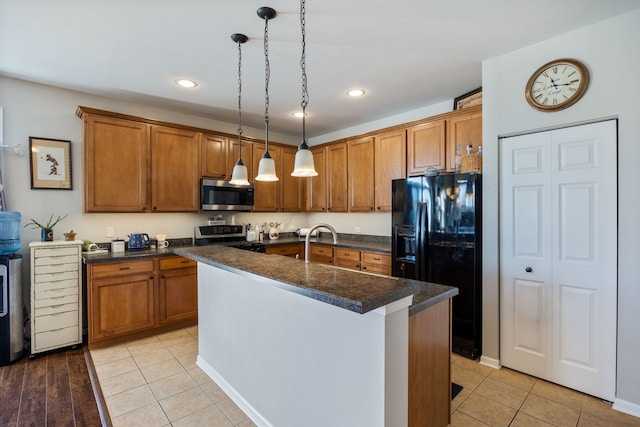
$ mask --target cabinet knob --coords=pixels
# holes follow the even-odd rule
[[[154,210],[157,210],[157,208],[158,207],[154,206],[153,205],[152,210],[156,211]]]
[[[163,279],[165,278],[165,275],[163,274],[159,277]]]
[[[531,273],[533,271],[532,267],[529,266],[525,268],[525,270],[527,273]]]
[[[141,209],[142,211],[146,210],[146,206],[142,206]]]

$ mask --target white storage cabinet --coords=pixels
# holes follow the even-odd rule
[[[82,308],[81,241],[55,241],[51,242],[30,242],[31,264],[31,311],[30,315],[31,323],[31,356],[38,353],[64,347],[82,343]]]

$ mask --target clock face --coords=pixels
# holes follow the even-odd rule
[[[588,85],[589,77],[586,67],[578,61],[566,59],[552,61],[544,65],[534,72],[527,84],[525,94],[527,100],[532,107],[542,111],[557,111],[568,107],[578,101],[584,93]]]

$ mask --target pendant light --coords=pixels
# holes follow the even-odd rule
[[[306,109],[309,99],[307,87],[306,62],[306,0],[301,0],[300,11],[300,18],[302,37],[302,54],[300,63],[302,71],[302,100],[301,104],[302,110],[302,141],[298,147],[295,157],[294,169],[291,175],[298,177],[311,177],[319,175],[315,169],[313,155],[309,149],[306,139]]]
[[[269,7],[262,7],[257,10],[257,15],[265,21],[264,38],[265,68],[265,114],[264,118],[265,122],[265,151],[259,163],[258,170],[258,174],[255,179],[258,181],[279,181],[276,173],[275,162],[272,158],[268,150],[269,144],[269,93],[270,65],[268,55],[268,22],[276,16],[276,11]]]
[[[231,39],[238,44],[238,130],[237,128],[238,136],[238,160],[233,169],[230,184],[247,186],[249,185],[247,168],[244,164],[241,157],[242,151],[242,115],[241,105],[242,97],[241,98],[242,90],[241,68],[242,58],[242,53],[241,46],[249,39],[246,35],[237,33],[231,34]]]

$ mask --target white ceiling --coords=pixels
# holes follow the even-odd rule
[[[0,74],[231,122],[237,121],[237,46],[230,38],[231,33],[245,33],[250,39],[243,47],[243,120],[245,125],[261,128],[264,123],[264,60],[263,43],[264,21],[256,15],[257,7],[270,6],[279,14],[269,22],[270,94],[270,130],[293,135],[300,133],[300,122],[289,115],[300,107],[301,93],[299,1],[293,0],[180,0],[0,0]],[[640,7],[636,0],[307,0],[307,66],[310,98],[306,134],[311,137],[452,99],[481,85],[481,61]],[[178,78],[194,78],[200,85],[188,91],[173,84]],[[357,87],[367,90],[365,98],[347,98],[345,91]]]

